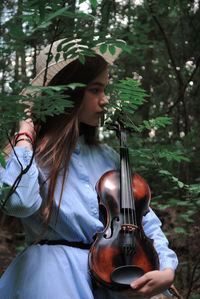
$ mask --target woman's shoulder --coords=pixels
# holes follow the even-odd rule
[[[105,143],[100,143],[99,146],[99,148],[103,151],[114,154],[115,155],[119,155],[117,153],[112,147]]]
[[[114,149],[105,143],[100,143],[98,147],[100,152],[106,157],[106,159],[110,160],[111,161],[118,167],[119,163],[120,160],[119,155]]]

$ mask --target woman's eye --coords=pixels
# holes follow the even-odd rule
[[[94,88],[90,90],[92,93],[97,94],[100,90],[98,88]]]

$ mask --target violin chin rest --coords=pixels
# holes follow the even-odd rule
[[[145,270],[138,266],[126,265],[125,266],[121,266],[117,268],[112,271],[110,276],[111,280],[115,285],[116,287],[117,285],[120,287],[130,287],[130,284],[145,274]]]

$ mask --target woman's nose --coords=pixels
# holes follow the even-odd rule
[[[104,93],[100,100],[100,105],[103,106],[108,105],[109,102],[105,94]]]

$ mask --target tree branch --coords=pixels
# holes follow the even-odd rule
[[[188,292],[186,298],[187,299],[189,299],[189,297],[191,293],[194,280],[194,277],[197,269],[200,263],[200,257],[199,257],[193,268],[192,274],[191,275],[191,279],[190,279]]]
[[[197,59],[196,66],[190,76],[186,83],[184,84],[182,92],[179,96],[177,100],[175,101],[173,105],[171,105],[166,113],[169,114],[173,109],[180,101],[185,93],[186,90],[189,84],[193,79],[197,71],[200,66],[200,55]]]
[[[194,69],[190,76],[190,77],[186,83],[184,87],[186,90],[187,87],[190,82],[191,81],[192,81],[200,65],[200,55],[197,59],[195,68]]]
[[[152,6],[151,0],[147,0],[149,6],[149,10],[154,21],[158,27],[164,39],[164,40],[168,53],[170,59],[175,73],[180,86],[182,85],[183,81],[180,73],[177,69],[174,57],[173,57],[169,41],[165,32],[154,12]]]

